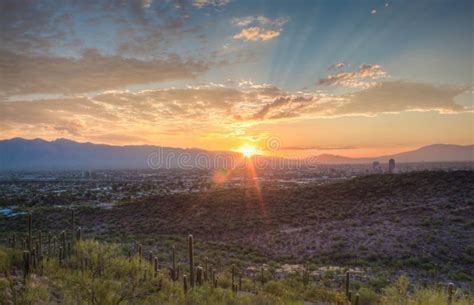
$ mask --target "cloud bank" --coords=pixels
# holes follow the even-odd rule
[[[161,59],[156,59],[147,61],[117,56],[108,56],[100,54],[97,50],[91,49],[84,51],[80,57],[76,58],[22,55],[0,50],[0,73],[2,77],[0,84],[0,95],[50,94],[60,94],[83,93],[93,91],[123,88],[129,85],[153,83],[179,79],[191,79],[208,70],[208,63],[182,58],[177,55],[173,54]]]
[[[380,82],[372,87],[348,94],[331,95],[318,92],[310,94],[293,94],[274,87],[254,85],[243,87],[228,87],[216,84],[212,85],[131,92],[116,91],[99,94],[92,96],[78,96],[60,99],[47,99],[31,101],[0,102],[0,130],[5,137],[20,135],[51,135],[83,137],[89,139],[106,139],[113,129],[119,134],[129,137],[152,135],[156,137],[177,136],[188,134],[203,136],[210,134],[228,136],[245,130],[256,124],[263,124],[277,120],[338,117],[339,116],[375,116],[382,113],[395,113],[407,111],[435,111],[441,113],[452,113],[473,112],[472,107],[457,105],[453,99],[472,88],[465,86],[436,86],[428,84],[400,81]]]

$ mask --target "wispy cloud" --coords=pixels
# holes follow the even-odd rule
[[[192,3],[195,6],[199,8],[201,8],[207,6],[213,6],[217,7],[224,6],[230,3],[232,1],[230,0],[193,0]]]
[[[266,41],[274,38],[279,36],[281,32],[272,30],[267,30],[263,28],[257,27],[249,27],[251,28],[246,28],[242,29],[239,33],[233,36],[233,38],[238,40],[257,41]]]
[[[263,16],[245,16],[247,17],[235,18],[231,21],[235,25],[241,27],[246,27],[252,25],[264,26],[275,27],[280,27],[284,25],[289,21],[289,17],[282,17],[273,19]]]
[[[347,64],[343,63],[335,63],[337,64],[333,64],[328,67],[328,70],[338,70],[343,68],[347,66]]]
[[[234,35],[233,38],[238,40],[255,41],[266,41],[274,38],[279,36],[282,31],[282,26],[286,24],[290,19],[286,17],[282,17],[274,19],[269,18],[264,16],[245,16],[247,17],[235,18],[231,21],[235,26],[244,28],[240,32]]]
[[[339,85],[347,87],[356,88],[367,88],[376,84],[372,81],[378,79],[388,76],[387,74],[380,65],[374,64],[364,64],[359,66],[358,70],[354,71],[342,72],[334,75],[330,75],[326,77],[319,80],[318,83],[320,85]],[[343,66],[339,66],[342,68]]]

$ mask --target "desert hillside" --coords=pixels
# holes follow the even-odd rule
[[[253,185],[248,187],[229,190],[217,188],[204,193],[166,195],[104,209],[83,208],[78,211],[78,221],[86,233],[102,239],[126,241],[139,240],[149,244],[151,249],[191,233],[201,242],[212,245],[226,258],[252,262],[267,258],[279,262],[307,264],[326,264],[393,267],[398,270],[413,270],[446,276],[450,274],[456,280],[469,282],[472,276],[474,233],[474,173],[470,171],[450,172],[421,172],[393,175],[371,175],[344,182],[321,186],[308,186],[285,189],[260,189]],[[35,221],[46,230],[59,229],[69,221],[60,207],[35,207]],[[26,230],[24,217],[19,216],[3,221],[0,225],[1,231],[8,232],[16,228]],[[233,251],[238,251],[238,255],[228,255]]]

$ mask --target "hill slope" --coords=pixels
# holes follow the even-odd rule
[[[122,239],[126,236],[133,236],[145,239],[174,235],[184,236],[192,232],[199,240],[226,245],[236,245],[240,248],[277,260],[305,263],[309,262],[346,265],[381,264],[399,269],[435,270],[441,274],[458,271],[460,278],[468,281],[473,276],[471,267],[474,260],[474,200],[474,172],[470,171],[452,172],[418,172],[395,175],[375,175],[358,178],[345,182],[322,186],[310,186],[291,189],[262,189],[260,193],[254,187],[234,189],[217,189],[204,193],[172,195],[147,199],[141,202],[119,206],[109,210],[83,210],[79,216],[79,223],[91,234]],[[64,227],[64,212],[53,210],[34,217],[39,223]],[[24,219],[19,217],[0,224],[0,229],[6,232],[24,227]]]

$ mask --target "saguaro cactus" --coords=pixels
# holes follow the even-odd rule
[[[188,237],[188,257],[189,259],[190,285],[192,289],[194,286],[194,252],[193,241],[193,237],[194,236],[190,235]]]
[[[60,264],[62,263],[63,257],[63,247],[60,246],[58,250],[58,259]]]
[[[67,253],[66,253],[68,258],[70,258],[72,254],[72,244],[69,240],[67,243]]]
[[[139,257],[141,262],[142,250],[142,245],[139,243],[137,246],[137,254]]]
[[[34,251],[36,255],[38,258],[39,259],[41,258],[40,251],[40,242],[37,240],[36,239]]]
[[[82,239],[82,231],[80,226],[77,230],[77,233],[76,237],[77,241],[81,241]]]
[[[235,265],[233,264],[232,266],[231,273],[232,287],[234,287],[235,283]]]
[[[453,283],[449,283],[448,286],[447,290],[448,296],[448,302],[447,300],[448,305],[451,305],[453,300],[454,288],[455,288]]]
[[[204,260],[204,281],[208,281],[208,257],[205,257]]]
[[[24,251],[23,252],[23,275],[25,279],[30,272],[30,261],[31,263],[30,252],[26,250]]]
[[[158,259],[155,255],[154,260],[154,277],[156,277],[158,273]]]
[[[172,280],[175,281],[177,280],[177,272],[176,267],[175,250],[175,246],[172,246],[172,276]]]
[[[350,275],[349,271],[346,272],[345,287],[346,296],[349,300],[350,299],[349,294],[350,290],[349,292],[350,280]]]
[[[203,268],[200,266],[199,265],[196,269],[196,281],[198,285],[202,285],[203,281]]]
[[[48,256],[51,256],[52,252],[51,254],[51,242],[52,236],[50,232],[48,232],[48,237],[47,248]]]
[[[30,251],[31,253],[32,247],[32,215],[30,212],[28,215],[28,236],[27,243],[28,251]]]
[[[183,289],[185,294],[186,294],[188,289],[187,284],[187,277],[185,274],[183,277]]]
[[[38,247],[37,252],[39,256],[40,259],[42,256],[42,251],[43,247],[42,242],[42,232],[40,231],[38,231]]]
[[[53,247],[52,254],[55,255],[56,253],[57,243],[57,239],[55,235],[53,238]]]
[[[30,263],[32,268],[36,268],[37,264],[37,257],[35,249],[33,248],[30,254],[30,261],[31,261]]]
[[[303,283],[306,288],[309,282],[309,276],[310,276],[309,272],[307,268],[306,267],[304,271],[303,269]]]
[[[62,231],[60,235],[61,241],[61,247],[63,248],[63,252],[66,248],[66,235],[64,231]]]
[[[71,209],[71,242],[72,246],[74,246],[75,240],[75,210],[73,209]]]

